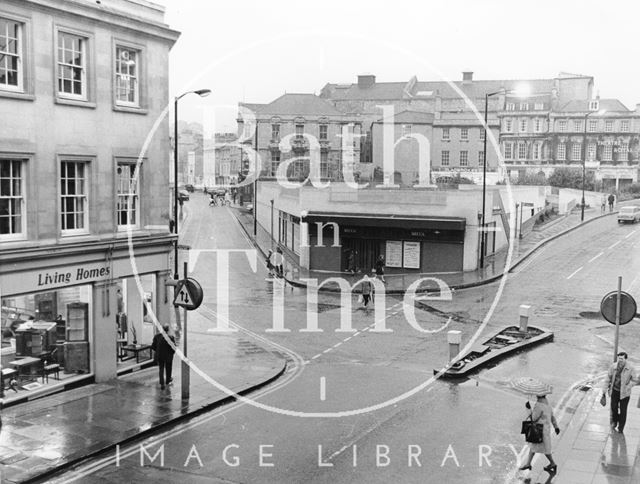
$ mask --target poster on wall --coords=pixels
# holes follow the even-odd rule
[[[385,265],[388,267],[402,267],[402,241],[386,241]]]
[[[403,244],[403,253],[404,267],[407,268],[420,269],[420,242],[409,242],[405,241]]]

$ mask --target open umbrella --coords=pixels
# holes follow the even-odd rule
[[[512,388],[524,394],[538,396],[546,395],[552,393],[553,389],[552,386],[538,379],[530,377],[520,377],[512,380],[511,383]]]

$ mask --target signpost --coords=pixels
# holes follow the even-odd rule
[[[621,290],[622,284],[622,277],[618,277],[618,289],[607,294],[603,298],[601,302],[601,314],[607,321],[615,325],[614,354],[614,362],[617,358],[619,342],[619,326],[626,324],[632,320],[637,315],[637,304],[633,297],[629,294]]]

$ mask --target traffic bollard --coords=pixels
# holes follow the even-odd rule
[[[528,322],[530,314],[531,309],[531,305],[526,305],[524,304],[519,306],[520,324],[520,332],[526,333],[528,330]]]
[[[447,334],[447,338],[449,345],[449,357],[450,361],[456,357],[460,351],[461,339],[461,331],[457,330],[450,330]]]

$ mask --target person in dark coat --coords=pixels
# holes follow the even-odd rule
[[[379,256],[376,261],[375,266],[375,272],[377,277],[384,283],[386,282],[384,276],[384,266],[385,264],[383,255],[379,255]]]
[[[165,372],[166,374],[166,385],[171,384],[172,380],[172,364],[175,351],[173,347],[168,342],[162,332],[155,334],[152,343],[151,348],[155,353],[155,360],[157,361],[159,369],[159,382],[162,390],[165,388]],[[175,338],[169,335],[169,326],[164,324],[163,329],[166,336],[173,344],[175,347]]]
[[[609,194],[608,199],[609,209],[612,213],[615,200],[615,196],[613,194]]]

